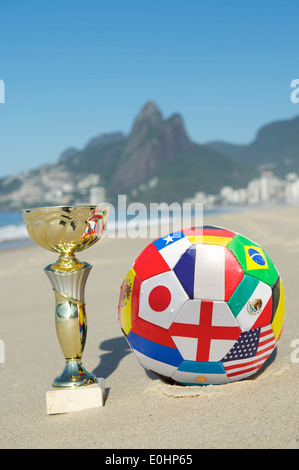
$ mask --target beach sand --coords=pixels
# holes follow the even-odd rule
[[[46,394],[54,377],[62,372],[64,361],[56,335],[54,320],[54,295],[43,268],[56,259],[56,255],[35,245],[8,251],[0,252],[1,304],[0,338],[5,343],[5,363],[0,363],[0,448],[58,448],[149,449],[299,448],[299,414],[298,410],[299,364],[291,360],[292,341],[299,338],[298,304],[299,296],[299,207],[264,209],[239,213],[218,214],[205,218],[204,223],[218,225],[238,232],[259,243],[273,260],[284,282],[286,301],[285,327],[273,361],[254,378],[225,385],[200,387],[181,387],[168,385],[148,373],[142,368],[129,348],[118,323],[117,309],[120,285],[135,259],[150,240],[142,239],[104,239],[78,256],[80,260],[89,262],[94,266],[86,284],[86,305],[88,321],[88,334],[82,362],[88,370],[105,379],[106,398],[104,407],[60,415],[46,415]]]

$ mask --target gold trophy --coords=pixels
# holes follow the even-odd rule
[[[93,384],[97,384],[97,377],[85,369],[82,364],[82,356],[86,339],[87,329],[87,324],[84,295],[85,285],[92,266],[85,262],[78,261],[75,254],[95,244],[101,237],[106,227],[109,211],[109,206],[63,206],[59,207],[42,207],[23,210],[23,217],[29,234],[32,240],[42,247],[59,254],[58,260],[44,268],[53,288],[56,301],[55,320],[57,335],[66,363],[62,374],[55,378],[52,385],[52,389],[76,389]]]

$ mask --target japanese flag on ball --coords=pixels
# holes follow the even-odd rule
[[[120,325],[137,360],[145,368],[168,382],[183,385],[223,384],[237,380],[245,379],[258,371],[272,353],[280,338],[284,319],[284,287],[280,276],[272,261],[260,245],[245,237],[225,228],[204,225],[169,234],[154,241],[147,246],[134,262],[121,287],[118,310]]]
[[[165,272],[146,280],[142,283],[140,295],[139,316],[145,320],[154,324],[168,329],[171,325],[174,319],[188,299],[188,296],[182,286],[177,284],[177,279],[173,271]]]

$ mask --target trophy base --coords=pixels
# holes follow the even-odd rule
[[[98,380],[95,375],[88,372],[82,365],[81,360],[71,359],[70,360],[66,360],[66,364],[64,370],[61,375],[55,378],[52,384],[52,388],[67,389],[74,389],[91,385],[97,384]]]
[[[47,415],[62,414],[84,410],[104,406],[105,390],[104,378],[97,378],[97,383],[86,387],[64,389],[60,387],[60,389],[51,387],[50,390],[46,393]]]

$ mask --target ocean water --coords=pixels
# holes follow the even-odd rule
[[[0,250],[4,250],[23,245],[25,245],[31,242],[24,223],[22,217],[22,213],[18,211],[6,211],[4,212],[0,211]]]

